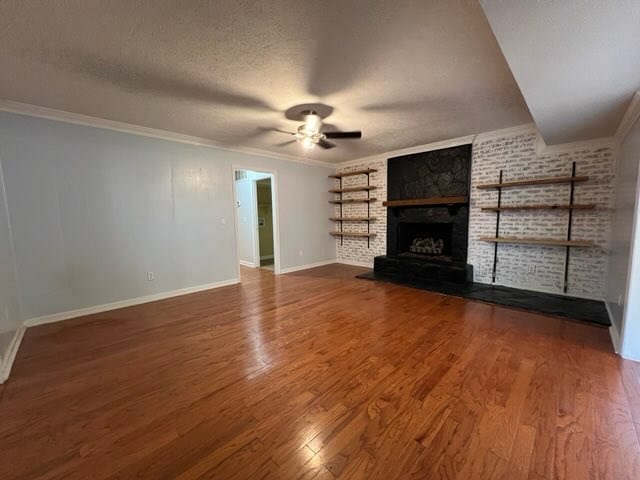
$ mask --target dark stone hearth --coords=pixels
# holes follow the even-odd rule
[[[446,263],[435,261],[430,261],[414,257],[397,257],[379,256],[374,258],[374,270],[377,272],[382,272],[386,278],[395,279],[409,283],[418,282],[425,279],[429,279],[433,281],[443,281],[464,283],[472,281],[473,277],[473,266],[463,263]]]
[[[389,276],[372,271],[356,276],[363,279],[390,282],[416,288],[493,304],[585,322],[599,326],[608,327],[610,323],[604,302],[512,288],[471,282],[465,283],[438,280],[412,279]]]

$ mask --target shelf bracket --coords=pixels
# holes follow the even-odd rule
[[[496,212],[496,222],[495,237],[499,239],[500,216],[501,212],[499,209],[501,206],[501,202],[502,190],[501,185],[497,187],[498,194],[498,198],[497,203],[498,209]],[[492,283],[496,283],[496,278],[498,255],[498,241],[494,245],[494,255],[492,275]],[[501,169],[499,173],[499,185],[503,184],[503,170]]]
[[[340,205],[340,218],[344,217],[343,216],[343,203],[341,202]],[[343,188],[343,184],[342,177],[340,177],[339,180],[339,189],[342,190]],[[342,233],[343,231],[343,223],[344,223],[341,219],[340,224],[340,232]],[[342,247],[344,237],[341,234],[340,239],[340,244]],[[344,193],[340,192],[340,200],[342,201],[343,199],[343,194]]]
[[[370,185],[370,174],[368,171],[366,175],[367,181],[367,187],[371,186]],[[371,217],[370,216],[370,202],[367,202],[367,218]],[[367,221],[367,234],[370,234],[370,222]],[[370,238],[368,235],[367,240],[367,247],[369,250],[370,246]],[[367,198],[370,198],[370,190],[367,190]]]
[[[570,259],[570,247],[571,246],[567,245],[565,251],[564,281],[563,289],[564,293],[567,293],[568,289],[569,263]],[[567,239],[567,241],[571,241],[572,229],[573,213],[573,209],[569,207],[568,211]],[[575,180],[570,181],[570,191],[569,206],[573,206],[574,202],[574,198]],[[572,173],[571,175],[572,179],[576,179],[576,163],[575,160],[572,164]]]

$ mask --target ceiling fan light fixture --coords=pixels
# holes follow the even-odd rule
[[[325,150],[334,148],[337,145],[327,139],[358,139],[362,137],[361,131],[334,131],[322,132],[323,124],[322,117],[315,111],[311,109],[306,109],[295,113],[295,119],[301,119],[305,122],[297,127],[295,132],[286,131],[274,129],[282,133],[293,135],[296,141],[302,144],[302,147],[306,150],[312,149],[316,145]],[[294,119],[287,115],[288,119],[294,120]]]
[[[314,138],[310,136],[306,136],[300,140],[304,149],[312,149],[317,142],[318,141],[314,141]]]
[[[322,121],[321,117],[317,115],[317,113],[310,111],[304,115],[304,128],[308,135],[313,135],[319,133],[322,126]]]

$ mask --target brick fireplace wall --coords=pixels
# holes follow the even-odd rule
[[[577,175],[589,175],[590,181],[576,184],[574,203],[596,203],[596,211],[574,211],[572,239],[594,240],[595,248],[571,248],[568,290],[569,295],[603,299],[615,194],[616,157],[613,146],[591,146],[587,143],[571,148],[556,149],[555,153],[538,153],[539,133],[533,129],[497,136],[478,136],[473,145],[471,186],[468,263],[474,265],[474,277],[477,282],[490,283],[493,263],[493,244],[478,241],[479,236],[495,236],[495,213],[482,211],[480,207],[496,205],[498,191],[477,189],[478,184],[497,182],[500,168],[504,171],[504,182],[521,178],[570,175],[573,160],[577,165]],[[497,284],[553,293],[562,293],[565,251],[563,247],[556,247],[500,244],[498,248]],[[374,256],[386,254],[386,209],[381,204],[386,198],[386,159],[372,161],[352,164],[338,171],[378,168],[378,172],[371,177],[371,184],[380,187],[371,194],[379,200],[371,206],[372,215],[379,219],[371,225],[377,235],[368,249],[366,239],[345,237],[343,246],[337,240],[337,259],[348,263],[372,265]],[[565,239],[568,213],[564,211],[517,211],[502,213],[500,235]],[[514,205],[522,203],[568,203],[570,185],[552,185],[503,190],[502,205]],[[350,214],[366,213],[366,206],[348,206]],[[344,186],[363,181],[358,177],[347,177]],[[353,225],[349,229],[366,229],[366,225]]]
[[[352,165],[337,171],[344,172],[360,170],[366,168],[378,169],[377,172],[370,174],[370,184],[377,186],[377,190],[372,190],[370,195],[378,200],[370,204],[370,216],[376,217],[376,221],[371,222],[369,230],[377,235],[370,240],[370,248],[367,247],[367,239],[356,237],[344,237],[342,245],[339,238],[336,240],[337,256],[339,260],[355,264],[373,266],[373,257],[386,254],[386,232],[387,228],[386,207],[382,207],[382,202],[387,199],[387,160],[378,160],[361,164]],[[367,216],[367,204],[354,204],[343,206],[343,216]],[[343,177],[343,187],[347,187],[365,184],[367,178],[363,175]],[[367,232],[367,225],[363,222],[344,222],[344,230],[363,232]],[[342,198],[360,198],[364,196],[362,192],[344,193]],[[339,183],[336,179],[333,187],[338,188]],[[335,211],[336,216],[340,213],[337,205]]]

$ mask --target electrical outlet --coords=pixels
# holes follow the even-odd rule
[[[619,295],[617,299],[617,304],[620,308],[622,306],[623,300],[623,296],[621,295]]]
[[[221,221],[222,225],[226,225],[226,218],[222,218]]]
[[[154,272],[153,272],[149,271],[151,272],[147,272],[147,280],[149,281],[153,281],[154,279]]]
[[[302,257],[303,255],[303,250],[299,250],[299,256]]]

